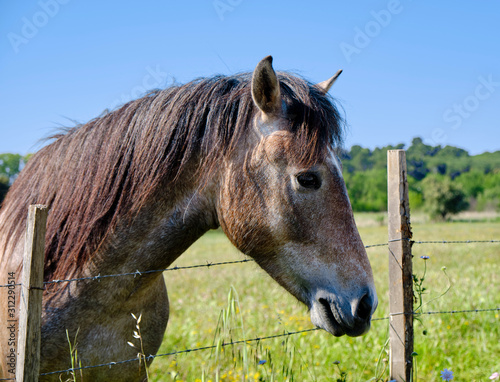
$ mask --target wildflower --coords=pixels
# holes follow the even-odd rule
[[[441,373],[441,378],[445,381],[449,381],[453,379],[453,373],[452,371],[445,368]]]
[[[497,372],[493,373],[489,378],[491,380],[493,380],[500,379],[500,374]]]
[[[340,361],[337,360],[332,363],[336,365],[340,364]]]
[[[268,361],[266,360],[261,360],[257,363],[260,365],[262,365],[266,363]]]
[[[421,256],[421,259],[426,260],[427,260],[431,257],[427,256]]]

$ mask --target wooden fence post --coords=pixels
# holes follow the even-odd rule
[[[389,283],[390,305],[390,379],[400,382],[410,382],[412,378],[413,360],[413,287],[411,241],[412,235],[410,221],[406,160],[405,150],[388,150],[388,225],[389,247]]]
[[[42,297],[43,291],[44,251],[47,214],[47,207],[40,205],[30,205],[28,216],[22,277],[21,294],[19,312],[19,322],[18,355],[16,365],[16,382],[37,382],[39,377],[41,330]]]

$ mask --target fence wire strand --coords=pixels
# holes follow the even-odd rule
[[[136,277],[141,276],[145,274],[157,273],[162,272],[183,270],[187,269],[202,268],[204,267],[209,268],[215,266],[234,264],[244,263],[254,261],[251,259],[244,259],[242,260],[230,261],[214,263],[207,262],[206,264],[199,264],[187,266],[177,266],[170,268],[161,269],[155,270],[141,271],[137,270],[133,272],[119,274],[101,275],[86,277],[71,279],[54,280],[50,281],[44,282],[44,285],[49,284],[55,284],[60,283],[80,281],[89,280],[98,280],[106,278],[118,277],[127,276],[132,276]]]
[[[460,310],[438,311],[416,312],[412,312],[406,313],[402,312],[398,313],[393,313],[389,315],[391,316],[408,315],[420,316],[418,315],[425,315],[446,314],[471,313],[491,312],[496,311],[500,311],[500,307],[495,308],[479,309]]]
[[[320,328],[312,328],[290,332],[286,331],[285,333],[260,337],[249,339],[245,339],[223,343],[219,346],[222,347],[231,346],[245,343],[249,343],[262,341],[272,339],[311,332],[320,330]],[[40,376],[51,375],[61,373],[67,373],[80,370],[101,367],[109,367],[117,365],[142,360],[136,357],[136,358],[120,361],[97,365],[80,367],[40,374]],[[216,349],[219,345],[210,345],[201,347],[193,348],[153,355],[145,357],[147,361],[160,357],[170,356],[206,350]],[[381,318],[377,318],[371,320],[374,321],[386,320],[390,317],[385,317]]]
[[[220,345],[211,345],[175,351],[159,354],[146,356],[145,359],[148,361],[161,357],[171,356],[190,353],[200,351],[216,349],[218,346],[223,347],[232,346],[240,344],[257,342],[300,334],[308,333],[320,330],[320,328],[311,328],[302,330],[289,332],[288,330],[285,333],[260,337],[249,339],[245,339],[223,343]],[[70,373],[76,371],[104,367],[110,367],[128,363],[141,361],[141,358],[136,357],[131,359],[95,365],[73,368],[45,373],[40,374],[40,376],[44,376],[57,374]],[[408,314],[417,316],[421,315],[442,314],[471,313],[478,313],[485,312],[500,311],[500,308],[491,308],[489,309],[480,309],[460,310],[440,311],[418,312],[412,312]],[[407,314],[406,313],[395,313],[391,314],[387,317],[381,317],[372,319],[371,322],[378,321],[389,320],[391,316]],[[14,380],[12,379],[3,379],[6,380]]]
[[[136,277],[145,274],[157,273],[162,272],[184,270],[188,269],[203,268],[208,268],[216,266],[237,264],[251,262],[255,261],[252,259],[244,259],[242,260],[229,261],[212,263],[208,262],[205,264],[199,264],[187,266],[177,266],[169,268],[155,270],[143,271],[136,270],[135,272],[124,273],[120,274],[101,275],[78,278],[70,279],[55,280],[44,282],[44,285],[49,284],[53,284],[69,282],[73,282],[89,280],[98,280],[106,278],[128,276],[132,276]],[[382,243],[378,244],[374,244],[365,246],[365,248],[368,248],[384,246],[388,246],[388,243]],[[393,241],[398,241],[402,239],[393,240]]]
[[[482,243],[500,243],[500,240],[465,240],[461,241],[457,240],[441,240],[437,241],[413,241],[414,244],[463,244]]]
[[[223,347],[246,343],[256,342],[264,340],[289,336],[319,330],[319,328],[312,328],[308,329],[280,334],[254,338],[250,339],[245,339],[223,343],[220,345],[212,345],[176,351],[161,354],[151,355],[145,357],[147,361],[152,360],[156,358],[175,355],[213,349],[217,348],[218,346]],[[142,360],[137,357],[136,358],[120,361],[97,365],[80,367],[40,374],[40,376],[67,373],[75,371],[93,368],[104,367],[108,366],[108,367]]]
[[[163,269],[142,271],[137,270],[133,272],[117,274],[101,275],[69,279],[61,279],[44,282],[44,285],[51,284],[66,283],[93,280],[99,280],[107,278],[117,277],[132,276],[137,277],[146,274],[190,269],[203,268],[208,268],[216,266],[245,263],[255,261],[252,259],[244,259],[242,260],[229,261],[212,263],[208,262],[205,264],[198,264],[187,266],[177,266]],[[500,240],[465,240],[461,241],[455,240],[419,241],[410,240],[414,244],[461,244],[484,243],[500,243]],[[390,240],[385,243],[373,244],[364,246],[366,249],[370,248],[387,246],[391,243],[408,239],[396,239],[394,240]],[[0,288],[12,286],[21,286],[20,282],[15,284],[0,285]]]

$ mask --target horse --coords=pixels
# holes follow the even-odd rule
[[[46,204],[49,210],[45,250],[40,374],[71,368],[67,337],[77,340],[78,359],[83,367],[136,358],[138,350],[127,345],[136,326],[131,314],[140,315],[144,355],[156,354],[164,336],[169,315],[168,297],[163,273],[146,273],[139,277],[111,277],[92,280],[93,276],[125,273],[166,268],[208,230],[221,228],[231,242],[309,309],[312,324],[336,336],[359,336],[368,331],[377,300],[370,263],[356,226],[337,154],[343,142],[345,123],[328,91],[340,73],[316,85],[288,72],[276,73],[270,55],[259,62],[252,73],[209,77],[151,92],[85,124],[71,128],[54,136],[52,141],[33,155],[11,187],[0,210],[0,285],[7,284],[7,274],[14,275],[18,283],[21,268],[27,209],[30,204]],[[115,366],[83,369],[84,380],[96,381],[143,381],[146,377],[144,369],[131,362]],[[0,376],[11,377],[12,368],[7,363],[9,349],[4,346],[10,334],[3,323],[0,332]],[[0,306],[7,306],[6,288],[0,288]],[[40,381],[57,381],[61,376],[50,374],[40,376]],[[78,282],[52,283],[48,281],[81,278]],[[6,323],[6,309],[0,309],[0,322]]]

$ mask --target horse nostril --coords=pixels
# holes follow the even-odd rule
[[[368,293],[363,296],[358,305],[358,307],[356,313],[357,318],[361,319],[362,320],[367,320],[370,318],[372,310],[372,306],[373,302],[371,297],[369,293]]]

